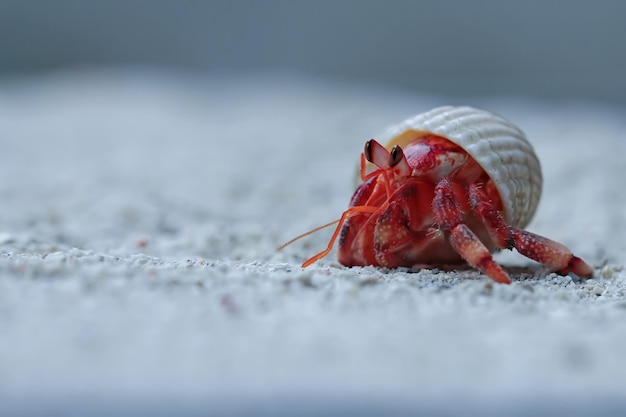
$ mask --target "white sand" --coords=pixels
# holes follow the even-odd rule
[[[626,192],[626,111],[584,103],[550,103],[517,99],[461,100],[328,84],[292,78],[190,80],[168,74],[117,73],[67,74],[0,84],[0,354],[0,411],[85,410],[115,414],[135,408],[144,412],[220,410],[227,415],[314,415],[318,410],[346,415],[390,415],[413,411],[461,411],[465,414],[527,411],[610,414],[626,406]],[[445,272],[435,269],[416,273],[339,266],[333,254],[305,271],[298,264],[324,247],[331,231],[317,233],[276,254],[273,248],[303,231],[337,218],[351,197],[353,173],[363,142],[404,117],[443,104],[469,104],[497,112],[516,122],[533,141],[544,168],[544,196],[530,230],[562,242],[596,268],[596,278],[582,283],[558,276],[512,252],[497,255],[515,280],[511,286],[494,285],[472,269]]]

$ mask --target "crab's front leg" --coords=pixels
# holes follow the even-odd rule
[[[449,233],[449,241],[456,252],[471,265],[499,283],[510,284],[510,278],[494,260],[488,249],[464,222],[464,208],[465,204],[464,192],[460,191],[447,179],[442,179],[435,188],[435,195],[432,204],[434,218],[441,230]]]
[[[472,183],[469,188],[469,196],[472,209],[476,217],[482,221],[495,245],[502,249],[517,249],[520,254],[543,264],[562,275],[566,275],[571,272],[582,278],[590,278],[594,275],[592,268],[581,259],[573,255],[571,251],[563,245],[547,238],[507,225],[502,215],[494,206],[484,189]]]

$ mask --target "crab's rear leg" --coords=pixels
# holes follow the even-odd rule
[[[510,249],[514,248],[523,255],[547,266],[551,269],[561,274],[566,275],[571,272],[582,278],[590,278],[594,275],[592,268],[581,259],[573,255],[571,251],[563,245],[547,238],[510,226],[506,223],[501,213],[496,208],[484,190],[473,183],[469,188],[469,196],[472,209],[477,218],[482,221],[496,246],[503,249]]]
[[[471,265],[476,268],[497,282],[507,284],[511,282],[507,274],[495,261],[487,248],[463,221],[464,215],[463,208],[464,202],[462,197],[465,193],[461,191],[456,191],[452,183],[448,179],[444,179],[435,187],[435,196],[432,204],[435,221],[442,230],[449,232],[449,241],[457,253]]]

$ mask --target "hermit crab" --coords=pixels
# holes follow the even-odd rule
[[[542,190],[542,175],[539,161],[531,145],[522,131],[506,120],[489,112],[470,107],[445,106],[415,116],[389,129],[378,140],[389,142],[384,147],[375,139],[367,141],[361,157],[359,174],[360,182],[348,206],[339,219],[297,237],[283,246],[322,228],[338,224],[327,248],[304,262],[302,267],[307,267],[328,254],[338,238],[338,261],[345,266],[375,266],[391,268],[425,265],[451,264],[465,261],[499,283],[511,283],[509,276],[493,259],[490,253],[502,249],[513,249],[563,275],[572,273],[582,278],[592,278],[593,269],[562,244],[524,230],[535,213]]]

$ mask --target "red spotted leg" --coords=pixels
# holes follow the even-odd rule
[[[510,278],[494,260],[490,252],[485,246],[463,221],[464,215],[463,207],[464,203],[463,198],[464,192],[456,189],[448,179],[444,178],[435,186],[435,195],[432,204],[434,218],[440,229],[449,233],[449,241],[457,253],[471,265],[499,283],[510,284]]]
[[[581,259],[573,255],[567,247],[559,243],[539,235],[509,226],[505,221],[502,215],[494,206],[485,191],[473,183],[469,188],[469,196],[472,209],[477,218],[483,222],[493,241],[496,246],[503,249],[517,249],[518,252],[527,257],[543,264],[562,275],[566,275],[571,272],[580,277],[587,279],[593,276],[593,269]]]

